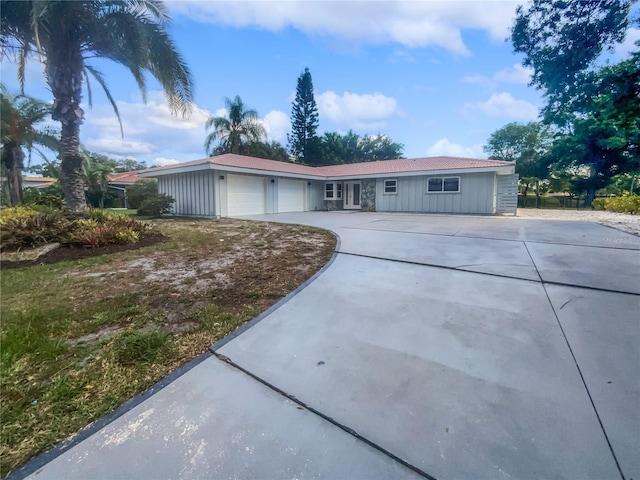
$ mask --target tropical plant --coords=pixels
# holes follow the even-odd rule
[[[22,188],[22,172],[25,167],[25,153],[23,147],[27,149],[30,163],[32,149],[45,158],[43,153],[35,145],[40,145],[56,151],[59,145],[56,133],[47,128],[36,128],[51,114],[51,105],[42,101],[21,94],[12,95],[7,92],[4,86],[0,86],[1,137],[2,149],[0,159],[2,166],[6,169],[10,203],[15,206],[23,203]]]
[[[292,106],[291,121],[292,130],[291,134],[287,135],[290,153],[296,157],[303,163],[316,164],[320,162],[320,144],[317,135],[317,131],[319,124],[319,118],[317,106],[314,96],[314,89],[310,72],[306,67],[304,71],[297,79],[296,96]]]
[[[108,184],[109,176],[113,174],[114,170],[110,165],[93,161],[89,158],[82,163],[82,177],[87,189],[87,194],[97,193],[99,209],[104,207],[105,198],[108,192]]]
[[[240,154],[245,154],[249,143],[262,141],[266,136],[265,127],[259,122],[256,110],[248,109],[240,97],[236,95],[234,99],[225,98],[226,116],[212,116],[205,122],[205,130],[210,130],[213,126],[213,131],[205,138],[205,149],[208,155],[229,153]],[[219,141],[219,145],[214,147],[215,141]]]
[[[11,55],[17,60],[19,81],[24,85],[26,60],[34,53],[39,54],[45,63],[45,78],[54,98],[51,117],[61,123],[60,155],[66,215],[83,217],[88,212],[82,177],[82,156],[80,152],[79,134],[84,115],[81,105],[83,84],[87,86],[88,102],[91,106],[90,75],[103,88],[118,118],[119,114],[116,104],[107,87],[103,74],[87,61],[91,58],[105,58],[125,66],[133,75],[146,101],[146,88],[145,72],[149,73],[159,81],[166,95],[172,112],[186,114],[191,110],[192,80],[189,70],[166,30],[170,21],[165,5],[157,0],[105,0],[85,1],[44,0],[40,1],[4,1],[0,13],[0,43],[3,55]]]

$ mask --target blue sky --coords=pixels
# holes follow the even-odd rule
[[[353,130],[360,134],[384,134],[405,145],[405,157],[451,155],[484,158],[483,146],[492,132],[509,122],[535,120],[542,103],[541,93],[528,86],[529,72],[521,67],[521,57],[514,54],[507,40],[518,2],[502,1],[433,1],[389,2],[383,1],[299,2],[295,1],[217,2],[185,0],[167,3],[173,19],[171,34],[192,71],[195,82],[195,108],[189,119],[172,118],[163,95],[151,80],[147,105],[143,103],[133,79],[124,68],[108,63],[93,63],[105,73],[123,119],[125,137],[121,137],[117,121],[98,86],[93,84],[93,108],[85,107],[86,115],[80,138],[89,150],[120,157],[132,157],[152,165],[204,158],[205,121],[209,116],[223,113],[223,97],[241,96],[245,104],[257,110],[272,139],[285,143],[297,78],[306,66],[311,70],[320,116],[320,132]],[[51,99],[42,75],[42,65],[31,60],[27,72],[26,93],[45,100]],[[14,66],[2,60],[2,82],[11,90],[18,90]],[[634,40],[640,38],[640,30],[631,30],[627,40],[617,51],[618,58],[626,55]]]

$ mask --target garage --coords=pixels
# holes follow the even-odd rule
[[[282,213],[287,212],[298,212],[305,211],[305,182],[303,181],[290,179],[278,179],[278,212]]]
[[[265,213],[265,178],[263,177],[244,175],[233,175],[229,174],[227,182],[228,216],[236,216],[260,214]]]

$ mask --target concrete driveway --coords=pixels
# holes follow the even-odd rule
[[[16,475],[37,478],[482,478],[640,479],[640,238],[595,224],[501,218],[317,212],[259,216],[254,219],[328,227],[340,236],[339,254],[315,280],[240,333],[214,346],[215,352],[149,398],[140,398],[118,418],[82,433],[85,439],[36,460]]]

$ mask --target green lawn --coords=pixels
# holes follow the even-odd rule
[[[0,467],[2,476],[150,386],[179,366],[203,352],[212,344],[273,304],[316,272],[331,257],[336,240],[329,232],[306,227],[231,220],[216,221],[175,219],[153,222],[167,237],[166,241],[149,247],[74,261],[2,271],[0,390],[2,427],[0,441]]]

